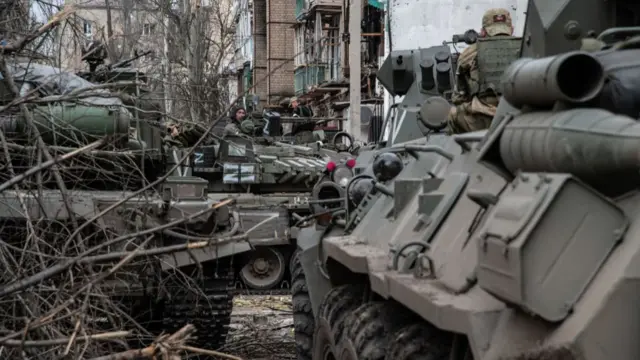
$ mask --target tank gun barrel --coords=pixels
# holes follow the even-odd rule
[[[502,86],[503,96],[509,103],[518,108],[525,106],[531,106],[545,108],[550,108],[557,102],[583,103],[593,99],[598,95],[604,85],[605,77],[604,68],[597,58],[586,52],[575,51],[569,53],[538,59],[527,58],[519,59],[509,66],[503,75]]]
[[[152,49],[141,53],[137,53],[132,57],[128,59],[122,60],[113,64],[109,66],[110,69],[127,67],[134,61],[140,58],[148,55],[152,53]]]
[[[34,117],[34,124],[41,133],[42,137],[48,144],[76,146],[80,144],[87,144],[106,135],[124,135],[129,132],[130,114],[120,111],[79,105],[72,108],[53,107],[49,108],[35,108],[32,113]],[[0,127],[6,134],[14,134],[20,137],[27,136],[32,132],[23,116],[4,117],[0,122]]]
[[[510,171],[568,173],[581,177],[594,178],[608,176],[613,173],[637,172],[640,167],[640,123],[629,117],[617,115],[601,109],[579,108],[561,112],[533,112],[516,116],[505,128],[500,141],[500,153],[503,162]]]

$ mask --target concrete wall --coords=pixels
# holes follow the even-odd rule
[[[295,38],[292,26],[295,22],[295,3],[291,0],[253,0],[252,42],[253,54],[251,62],[253,73],[252,79],[255,86],[253,92],[259,96],[263,105],[278,103],[282,98],[294,96],[294,85],[293,81],[294,65],[291,60],[294,54],[294,44]],[[237,48],[235,56],[240,56],[241,52]]]
[[[262,105],[267,104],[268,94],[268,80],[266,77],[268,73],[267,68],[267,37],[266,14],[267,0],[254,0],[253,5],[253,55],[252,66],[253,74],[252,79],[254,87],[253,92],[260,97]]]

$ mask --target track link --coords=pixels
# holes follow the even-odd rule
[[[286,296],[291,295],[291,291],[288,287],[284,289],[267,289],[263,290],[247,289],[234,289],[233,292],[234,295],[255,296]]]
[[[233,290],[233,295],[252,296],[284,296],[291,295],[291,288],[290,284],[289,279],[284,279],[278,284],[274,287],[269,289],[256,289],[248,288],[240,278],[236,276],[235,286]]]
[[[209,349],[218,349],[224,345],[231,320],[231,313],[233,305],[233,277],[231,271],[223,276],[216,277],[212,276],[206,276],[199,283],[200,289],[189,286],[181,279],[177,278],[170,281],[168,298],[164,305],[163,328],[164,332],[174,332],[188,324],[193,324],[197,330],[197,347]]]

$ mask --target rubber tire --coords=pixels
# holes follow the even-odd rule
[[[299,257],[299,250],[295,251],[291,260],[291,288],[294,326],[294,330],[296,357],[299,360],[312,360],[312,355],[313,334],[315,326],[315,322],[312,310],[312,305],[308,291],[306,279]]]
[[[448,360],[452,348],[453,338],[451,334],[442,331],[426,323],[420,323],[407,326],[395,332],[392,341],[387,348],[385,360]]]
[[[300,261],[295,259],[300,255],[301,251],[296,245],[296,248],[291,255],[289,259],[289,270],[291,275],[292,275],[291,279],[293,282],[293,274],[295,265],[294,262],[297,261],[299,262]]]
[[[314,360],[324,360],[324,353],[326,348],[330,349],[336,360],[343,360],[348,359],[353,360],[353,356],[343,353],[343,344],[346,336],[347,328],[347,319],[353,310],[357,309],[362,304],[364,299],[365,287],[361,285],[348,284],[331,289],[325,296],[318,310],[318,315],[316,318],[316,327],[314,332],[312,358]]]
[[[393,340],[394,333],[408,324],[415,318],[414,314],[402,307],[394,303],[387,301],[379,301],[364,304],[353,311],[348,320],[350,325],[346,342],[350,352],[354,353],[358,360],[385,360],[386,352],[389,345]]]

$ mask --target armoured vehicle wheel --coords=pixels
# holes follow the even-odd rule
[[[386,351],[389,345],[393,340],[394,333],[410,322],[414,315],[405,309],[390,302],[384,301],[373,302],[362,305],[353,311],[349,318],[349,326],[348,331],[344,340],[345,344],[344,346],[348,352],[355,355],[355,359],[360,360],[385,360]]]
[[[291,290],[294,321],[294,327],[296,354],[298,360],[312,360],[312,355],[311,353],[312,349],[313,335],[315,324],[310,297],[308,292],[306,279],[298,256],[300,252],[296,250],[292,256],[290,268],[292,285]]]
[[[452,335],[444,332],[426,323],[408,325],[392,334],[392,340],[387,349],[385,360],[445,360],[449,358],[450,353],[452,346]]]
[[[208,349],[217,349],[224,345],[231,320],[231,313],[233,305],[233,272],[220,269],[217,277],[210,275],[205,275],[203,280],[198,283],[200,289],[190,286],[186,279],[181,278],[181,274],[177,274],[171,279],[167,289],[171,293],[167,294],[169,298],[164,305],[163,331],[168,332],[174,332],[188,324],[193,324],[197,330],[197,340],[195,346]]]
[[[297,266],[293,263],[298,262],[299,264],[299,260],[296,260],[297,256],[300,254],[300,250],[296,248],[292,254],[289,260],[289,269],[291,274],[293,275],[293,271],[294,267]],[[293,281],[293,276],[292,276],[291,280]]]
[[[261,247],[251,252],[249,261],[242,268],[240,272],[240,276],[248,288],[255,289],[268,289],[276,287],[284,277],[286,270],[286,264],[284,256],[279,250],[268,247]]]
[[[320,306],[318,312],[316,327],[313,338],[313,345],[312,360],[357,360],[352,353],[345,351],[343,338],[346,336],[347,328],[346,320],[352,312],[362,304],[364,299],[364,286],[350,284],[333,288],[332,290],[327,293]]]

